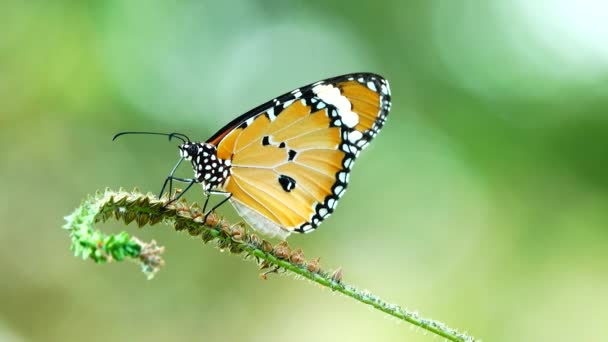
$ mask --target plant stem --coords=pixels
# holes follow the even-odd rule
[[[202,210],[197,204],[189,205],[182,200],[164,207],[165,199],[158,199],[150,194],[144,195],[137,191],[131,192],[107,190],[87,199],[70,215],[66,217],[67,224],[63,227],[69,231],[72,242],[71,248],[77,256],[99,263],[121,261],[128,258],[139,263],[147,277],[151,279],[163,264],[160,254],[164,251],[155,242],[145,243],[125,232],[113,235],[107,235],[94,229],[94,224],[112,218],[129,223],[134,221],[141,227],[147,224],[153,225],[162,222],[172,224],[177,231],[185,230],[194,236],[200,236],[206,242],[215,242],[219,248],[226,249],[235,254],[244,254],[246,258],[255,260],[261,268],[271,269],[261,276],[265,278],[268,273],[282,271],[294,273],[395,317],[408,322],[451,341],[476,341],[473,337],[457,331],[440,322],[420,317],[416,312],[408,311],[394,304],[389,304],[373,294],[343,283],[341,270],[337,270],[332,273],[325,272],[319,267],[318,260],[305,261],[301,249],[292,251],[289,245],[284,241],[274,245],[252,233],[246,231],[242,225],[232,225],[212,214],[204,223]]]

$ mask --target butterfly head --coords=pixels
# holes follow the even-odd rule
[[[188,142],[181,144],[179,147],[180,152],[180,156],[189,161],[196,160],[196,159],[199,154],[200,149],[202,153],[202,143]]]
[[[191,161],[196,181],[202,184],[205,190],[217,188],[223,185],[230,175],[230,168],[231,164],[230,160],[224,160],[217,157],[217,148],[212,144],[191,142],[187,142],[179,146],[180,154],[186,160]]]

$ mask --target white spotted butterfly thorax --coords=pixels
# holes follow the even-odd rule
[[[221,191],[229,195],[231,202],[239,213],[254,229],[270,235],[285,237],[294,231],[302,233],[311,232],[333,213],[349,182],[349,176],[355,160],[382,128],[390,109],[390,89],[387,81],[380,76],[369,73],[356,73],[337,77],[321,81],[299,88],[270,101],[237,118],[204,143],[185,143],[180,146],[181,156],[191,161],[196,182],[201,184],[205,192]]]
[[[192,163],[194,171],[195,180],[203,186],[204,191],[223,189],[224,184],[230,176],[231,159],[220,159],[217,155],[217,150],[215,146],[207,143],[185,143],[180,146],[180,155]]]

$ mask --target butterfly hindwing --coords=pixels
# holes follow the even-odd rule
[[[348,183],[350,170],[359,153],[382,128],[390,107],[390,92],[386,80],[375,74],[362,73],[340,76],[296,89],[255,109],[236,119],[207,141],[217,147],[217,158],[232,160],[232,173],[224,189],[232,195],[231,200],[240,214],[256,229],[284,236],[292,231],[308,232],[314,229],[333,212]]]

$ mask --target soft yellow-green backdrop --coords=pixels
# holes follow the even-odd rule
[[[291,244],[303,247],[307,256],[320,256],[326,268],[343,267],[345,280],[488,341],[601,341],[608,338],[608,48],[608,6],[598,1],[388,1],[384,2],[270,1],[9,1],[0,4],[0,340],[5,341],[438,341],[435,337],[310,283],[279,275],[262,282],[255,266],[161,226],[137,232],[142,238],[155,239],[166,246],[166,267],[150,282],[132,264],[98,265],[71,257],[67,233],[61,229],[63,218],[88,194],[105,187],[133,187],[156,192],[178,156],[175,144],[156,137],[131,137],[112,143],[111,135],[122,130],[179,131],[203,141],[233,117],[284,92],[319,79],[355,71],[373,71],[390,79],[394,102],[386,127],[356,163],[350,186],[336,213],[313,234],[290,238]],[[236,221],[234,209],[224,205],[221,212]],[[200,188],[188,193],[191,200],[202,198]],[[103,228],[115,231],[122,228],[107,223]]]

